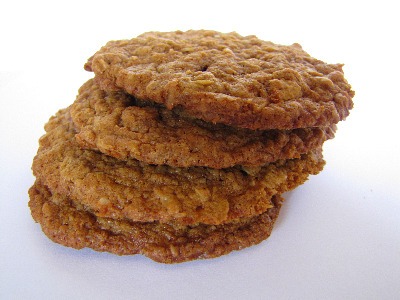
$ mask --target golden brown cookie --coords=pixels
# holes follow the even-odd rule
[[[203,259],[216,257],[257,244],[264,240],[270,235],[274,223],[278,216],[282,199],[278,194],[272,200],[273,206],[261,215],[242,219],[228,224],[220,225],[207,225],[201,224],[194,226],[185,226],[173,224],[164,224],[157,222],[142,223],[125,220],[117,220],[99,217],[79,207],[74,206],[72,201],[63,195],[53,194],[42,183],[36,182],[29,191],[30,200],[29,205],[34,220],[40,224],[44,233],[54,242],[77,249],[88,247],[98,251],[105,251],[121,255],[142,254],[158,262],[167,263],[175,263],[198,259]]]
[[[288,129],[312,127],[325,127],[344,119],[353,105],[352,98],[354,94],[350,86],[344,78],[341,64],[327,64],[310,56],[297,44],[284,46],[261,40],[254,36],[243,37],[236,33],[224,33],[202,30],[191,30],[186,32],[148,32],[130,40],[110,41],[88,60],[84,68],[95,73],[97,81],[104,90],[123,90],[140,99],[153,101],[165,105],[169,110],[175,107],[185,110],[189,115],[206,121],[251,129]]]
[[[95,151],[81,149],[74,139],[75,134],[68,110],[61,110],[45,127],[47,133],[41,138],[38,153],[33,162],[33,174],[53,192],[67,195],[70,199],[98,216],[119,219],[125,218],[135,221],[147,221],[174,222],[187,225],[201,223],[217,225],[237,219],[262,213],[273,206],[270,200],[275,194],[280,194],[301,184],[307,179],[309,174],[315,174],[322,170],[324,163],[320,148],[293,160],[282,160],[257,168],[234,167],[220,170],[202,167],[178,168],[147,164],[134,159],[122,161]]]
[[[104,153],[120,159],[134,158],[150,164],[165,164],[177,167],[204,166],[221,169],[237,165],[258,166],[281,159],[299,158],[302,154],[321,147],[324,141],[334,137],[335,125],[325,128],[309,128],[286,131],[280,130],[254,131],[246,129],[240,129],[218,124],[214,125],[200,120],[190,119],[175,111],[168,110],[151,102],[142,102],[122,92],[106,92],[101,90],[93,80],[89,80],[80,88],[78,97],[71,107],[71,116],[78,133],[76,137],[79,144],[83,147],[90,149],[97,149]]]

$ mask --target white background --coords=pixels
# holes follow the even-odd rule
[[[389,1],[244,1],[119,1],[80,1],[79,5],[71,1],[2,1],[0,7],[0,299],[121,299],[245,299],[400,299],[400,233],[399,142],[400,98],[398,9]],[[30,168],[46,120],[58,110],[72,103],[81,84],[93,75],[83,70],[85,60],[109,40],[130,38],[149,30],[165,31],[192,29],[215,29],[223,32],[236,31],[243,35],[254,34],[263,39],[283,44],[300,43],[311,55],[330,63],[345,63],[345,75],[356,91],[355,106],[349,118],[340,124],[336,138],[325,145],[326,167],[323,172],[286,196],[286,201],[271,237],[261,244],[217,259],[170,265],[158,264],[142,256],[120,257],[87,249],[79,251],[60,246],[49,241],[30,217],[27,192],[34,180]]]

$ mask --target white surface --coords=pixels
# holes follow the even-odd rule
[[[177,298],[210,299],[400,299],[400,234],[399,141],[398,136],[399,98],[398,19],[393,2],[305,1],[270,3],[263,1],[201,1],[128,2],[112,1],[61,5],[57,2],[29,1],[4,1],[0,6],[1,45],[0,50],[0,179],[0,299],[118,299],[122,298],[145,299]],[[205,28],[251,34],[280,43],[300,42],[311,55],[331,63],[344,62],[346,77],[356,90],[355,107],[348,119],[340,124],[336,139],[325,143],[326,169],[293,192],[286,195],[287,200],[271,237],[261,244],[217,259],[191,262],[177,265],[162,265],[140,256],[122,257],[86,250],[78,251],[60,246],[49,241],[30,217],[27,192],[34,180],[30,168],[44,124],[50,116],[73,101],[79,87],[91,75],[81,69],[85,60],[108,40],[132,37],[149,30],[164,30]]]

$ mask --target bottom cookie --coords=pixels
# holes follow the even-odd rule
[[[37,182],[29,190],[30,201],[29,205],[34,220],[40,224],[44,233],[54,242],[77,249],[88,247],[98,251],[105,251],[120,255],[142,254],[158,262],[167,263],[176,263],[199,259],[203,259],[216,257],[257,244],[266,239],[271,233],[274,223],[278,216],[282,200],[281,196],[274,196],[272,201],[274,206],[262,214],[222,225],[207,225],[201,224],[194,226],[185,226],[168,223],[150,222],[144,223],[98,217],[78,207],[74,207],[69,199],[63,195],[53,194],[41,183]]]

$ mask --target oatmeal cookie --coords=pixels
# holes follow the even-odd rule
[[[30,199],[29,204],[34,220],[40,224],[44,233],[54,242],[77,249],[88,247],[98,251],[105,251],[121,255],[142,254],[158,262],[167,263],[175,263],[198,259],[203,259],[216,257],[260,243],[270,235],[274,223],[277,218],[281,204],[281,198],[277,194],[272,200],[273,206],[261,215],[241,219],[234,222],[222,225],[207,225],[201,224],[194,226],[186,226],[153,222],[140,223],[127,220],[118,220],[99,217],[74,205],[68,197],[58,194],[53,194],[41,182],[36,182],[29,191]]]
[[[313,149],[320,148],[324,141],[334,137],[335,125],[325,128],[309,128],[289,130],[278,130],[254,131],[246,129],[241,129],[219,124],[214,125],[197,119],[192,119],[175,110],[170,111],[158,104],[140,101],[129,95],[121,92],[106,92],[101,90],[95,82],[91,79],[80,88],[78,97],[71,107],[71,116],[78,133],[76,137],[79,144],[85,148],[99,150],[104,153],[120,159],[134,158],[150,164],[167,165],[177,167],[204,166],[218,169],[241,165],[255,167],[281,159],[299,158],[303,154]]]
[[[44,126],[47,132],[40,140],[40,146],[32,167],[35,176],[53,192],[67,195],[73,201],[78,202],[89,211],[98,216],[119,219],[125,218],[134,221],[159,221],[163,223],[173,221],[184,225],[202,223],[215,225],[262,213],[273,205],[270,200],[275,194],[280,194],[301,184],[307,180],[309,174],[315,174],[322,170],[324,162],[320,148],[303,155],[299,159],[281,160],[256,168],[235,167],[220,170],[203,167],[177,168],[166,166],[146,164],[135,159],[121,160],[90,150],[81,149],[74,139],[75,133],[68,110],[61,111]]]
[[[192,116],[210,122],[251,129],[288,129],[312,127],[325,127],[345,119],[353,105],[352,98],[355,94],[344,77],[341,64],[328,64],[312,57],[302,49],[299,44],[284,46],[261,40],[254,36],[243,37],[236,33],[222,33],[204,30],[192,30],[185,32],[149,32],[129,40],[110,41],[89,59],[84,68],[95,73],[97,82],[107,91],[122,90],[142,100],[150,100],[165,105],[168,109],[177,108],[182,109]]]

